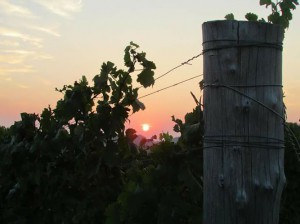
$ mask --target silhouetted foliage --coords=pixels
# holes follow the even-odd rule
[[[138,83],[146,87],[154,84],[153,71],[155,67],[154,63],[146,59],[146,54],[137,52],[138,45],[131,43],[125,50],[124,62],[128,71],[119,69],[111,62],[103,63],[100,74],[94,77],[94,86],[89,86],[86,78],[84,77],[73,85],[66,85],[58,91],[64,94],[62,99],[57,102],[56,108],[45,108],[41,115],[22,113],[21,120],[12,125],[10,129],[1,128],[0,137],[0,223],[103,223],[105,219],[105,210],[108,204],[117,198],[124,184],[123,171],[127,165],[123,162],[131,162],[135,158],[124,134],[125,122],[128,118],[130,111],[135,112],[145,107],[138,99],[138,88],[132,87],[132,75],[138,63],[143,69],[137,77]]]
[[[248,21],[261,22],[268,22],[273,24],[277,24],[281,25],[284,29],[288,29],[289,27],[290,22],[293,18],[292,11],[296,9],[296,8],[299,4],[298,0],[278,0],[274,2],[275,1],[269,0],[260,0],[260,5],[271,9],[271,13],[268,15],[267,19],[262,18],[258,20],[258,16],[255,14],[250,12],[245,15],[245,17]],[[235,20],[234,15],[231,13],[225,16],[226,21],[227,20]]]
[[[2,143],[6,143],[10,141],[11,136],[10,133],[10,129],[3,126],[0,126],[0,144]]]
[[[283,193],[281,202],[280,223],[285,224],[289,224],[300,223],[300,193],[299,195],[300,189],[300,163],[299,159],[296,154],[299,149],[296,141],[300,142],[300,126],[295,123],[288,123],[287,125],[290,129],[286,129],[285,136],[285,172],[287,181],[286,186]],[[296,139],[291,135],[290,131],[292,131],[296,138]]]
[[[140,223],[168,223],[172,224],[191,223],[202,223],[202,149],[201,144],[202,136],[197,128],[198,139],[193,146],[187,142],[182,142],[178,144],[173,143],[171,136],[167,133],[161,133],[160,138],[161,142],[153,146],[150,154],[132,164],[132,167],[125,172],[125,184],[117,200],[108,207],[106,215],[108,216],[106,223],[112,224],[121,223],[139,224]],[[175,127],[179,123],[184,127],[188,127],[188,125],[196,123],[202,115],[202,112],[198,106],[193,112],[186,115],[186,124],[178,119]],[[200,127],[204,125],[199,123]]]

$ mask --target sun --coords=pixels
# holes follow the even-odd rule
[[[142,124],[142,130],[145,132],[149,131],[150,127],[150,125],[146,123]]]

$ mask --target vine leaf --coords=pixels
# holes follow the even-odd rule
[[[235,20],[233,13],[229,13],[231,14],[227,14],[224,18],[227,20]]]
[[[138,82],[145,88],[151,86],[151,85],[153,86],[155,81],[154,78],[154,72],[152,70],[148,69],[144,69],[138,76],[137,81]]]
[[[135,99],[135,100],[132,104],[133,109],[133,113],[137,112],[138,111],[141,109],[141,110],[145,110],[145,106],[142,102],[137,99]]]
[[[134,64],[131,58],[130,52],[131,48],[131,46],[127,46],[124,51],[125,52],[124,57],[124,63],[126,67],[128,67],[130,72],[134,70]]]
[[[277,24],[281,25],[286,30],[289,26],[289,24],[293,17],[291,10],[295,10],[297,5],[299,5],[299,4],[298,0],[277,0],[275,3],[271,0],[260,0],[259,3],[261,5],[265,5],[267,9],[270,5],[271,10],[271,14],[266,18],[268,18],[268,22],[272,24]],[[245,18],[249,21],[250,21],[266,22],[266,20],[262,18],[258,20],[258,16],[256,14],[252,13],[246,13]],[[225,15],[225,20],[234,20],[234,17],[232,13]]]
[[[258,20],[258,16],[256,14],[252,13],[247,13],[245,16],[245,18],[249,21],[257,21]]]
[[[267,5],[265,6],[271,5],[272,1],[270,0],[260,0],[260,5]]]
[[[139,48],[139,45],[134,43],[134,41],[133,43],[131,40],[130,45],[136,48]]]

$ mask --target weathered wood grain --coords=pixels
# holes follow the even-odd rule
[[[284,154],[284,132],[282,82],[282,52],[280,48],[283,38],[283,31],[280,26],[264,23],[240,21],[212,21],[203,24],[204,80],[204,122],[205,126],[204,145],[204,224],[277,224],[279,219],[280,198],[285,182],[285,178],[283,166]],[[265,107],[256,102],[262,103]]]

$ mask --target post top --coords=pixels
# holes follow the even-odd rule
[[[247,21],[229,20],[217,20],[213,21],[204,22],[202,25],[203,39],[203,43],[207,42],[216,41],[225,41],[227,40],[240,42],[259,42],[269,44],[276,44],[281,45],[284,37],[284,30],[282,26],[277,24],[272,24],[264,22]]]

